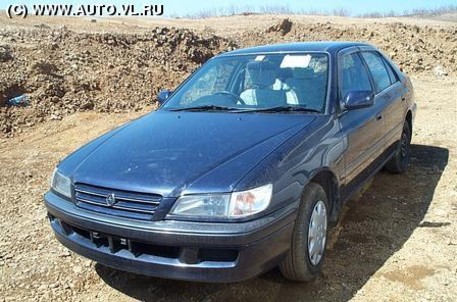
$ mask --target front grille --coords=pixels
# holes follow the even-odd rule
[[[231,263],[236,261],[239,256],[239,250],[223,248],[205,248],[191,247],[173,246],[149,243],[150,242],[142,242],[137,240],[99,232],[86,230],[69,224],[50,215],[50,221],[57,219],[64,230],[68,234],[77,234],[79,238],[87,242],[91,242],[96,249],[101,250],[106,250],[114,254],[121,252],[127,251],[135,257],[148,256],[153,256],[172,259],[178,259],[181,263],[194,264],[205,262],[227,262]]]
[[[148,243],[140,242],[129,239],[102,233],[84,230],[73,226],[73,227],[63,222],[62,224],[73,230],[72,231],[82,237],[91,241],[99,250],[101,247],[108,248],[111,253],[116,253],[120,251],[127,250],[136,257],[143,255],[155,256],[174,259],[178,258],[181,250],[179,247],[156,245]]]
[[[106,188],[78,183],[75,186],[75,204],[79,207],[84,209],[112,215],[126,217],[136,219],[151,220],[156,210],[160,203],[162,196],[155,194],[143,193],[119,190]],[[109,199],[110,196],[115,198],[111,198],[111,203]]]

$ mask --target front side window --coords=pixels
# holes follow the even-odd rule
[[[343,100],[349,92],[364,91],[372,91],[372,89],[368,73],[359,55],[355,52],[350,54],[344,55],[340,60],[339,68],[340,70],[340,99]]]
[[[292,54],[264,54],[224,56],[213,59],[204,65],[184,84],[180,87],[164,105],[162,109],[182,109],[199,106],[230,107],[230,109],[241,109],[245,110],[263,108],[269,108],[283,106],[295,106],[312,110],[323,113],[327,94],[328,80],[328,55],[324,53],[294,53]]]
[[[387,88],[391,85],[391,79],[388,71],[384,62],[380,55],[374,52],[362,52],[362,56],[367,64],[372,76],[375,83],[376,89],[376,93],[380,92]]]

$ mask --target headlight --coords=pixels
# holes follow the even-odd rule
[[[262,211],[266,209],[271,201],[272,191],[273,186],[270,184],[243,192],[235,192],[231,194],[229,213],[229,217],[239,217],[248,216]]]
[[[51,185],[52,189],[61,194],[69,198],[71,198],[71,183],[70,179],[62,174],[56,169],[55,168],[51,181]]]
[[[264,186],[241,192],[236,192],[229,194],[188,195],[187,196],[183,196],[178,199],[170,212],[170,214],[182,216],[193,217],[220,218],[233,218],[249,216],[262,211],[266,209],[270,202],[272,194],[272,185],[270,184]]]

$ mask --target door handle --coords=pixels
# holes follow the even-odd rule
[[[382,119],[382,115],[378,115],[377,117],[376,115],[376,120],[381,120]]]

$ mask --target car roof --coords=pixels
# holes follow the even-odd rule
[[[336,41],[322,41],[320,42],[297,42],[276,44],[264,45],[246,48],[239,49],[221,54],[220,56],[240,55],[249,54],[277,53],[298,52],[310,52],[314,51],[319,52],[324,52],[335,53],[345,48],[355,46],[374,47],[370,44],[358,42]]]

